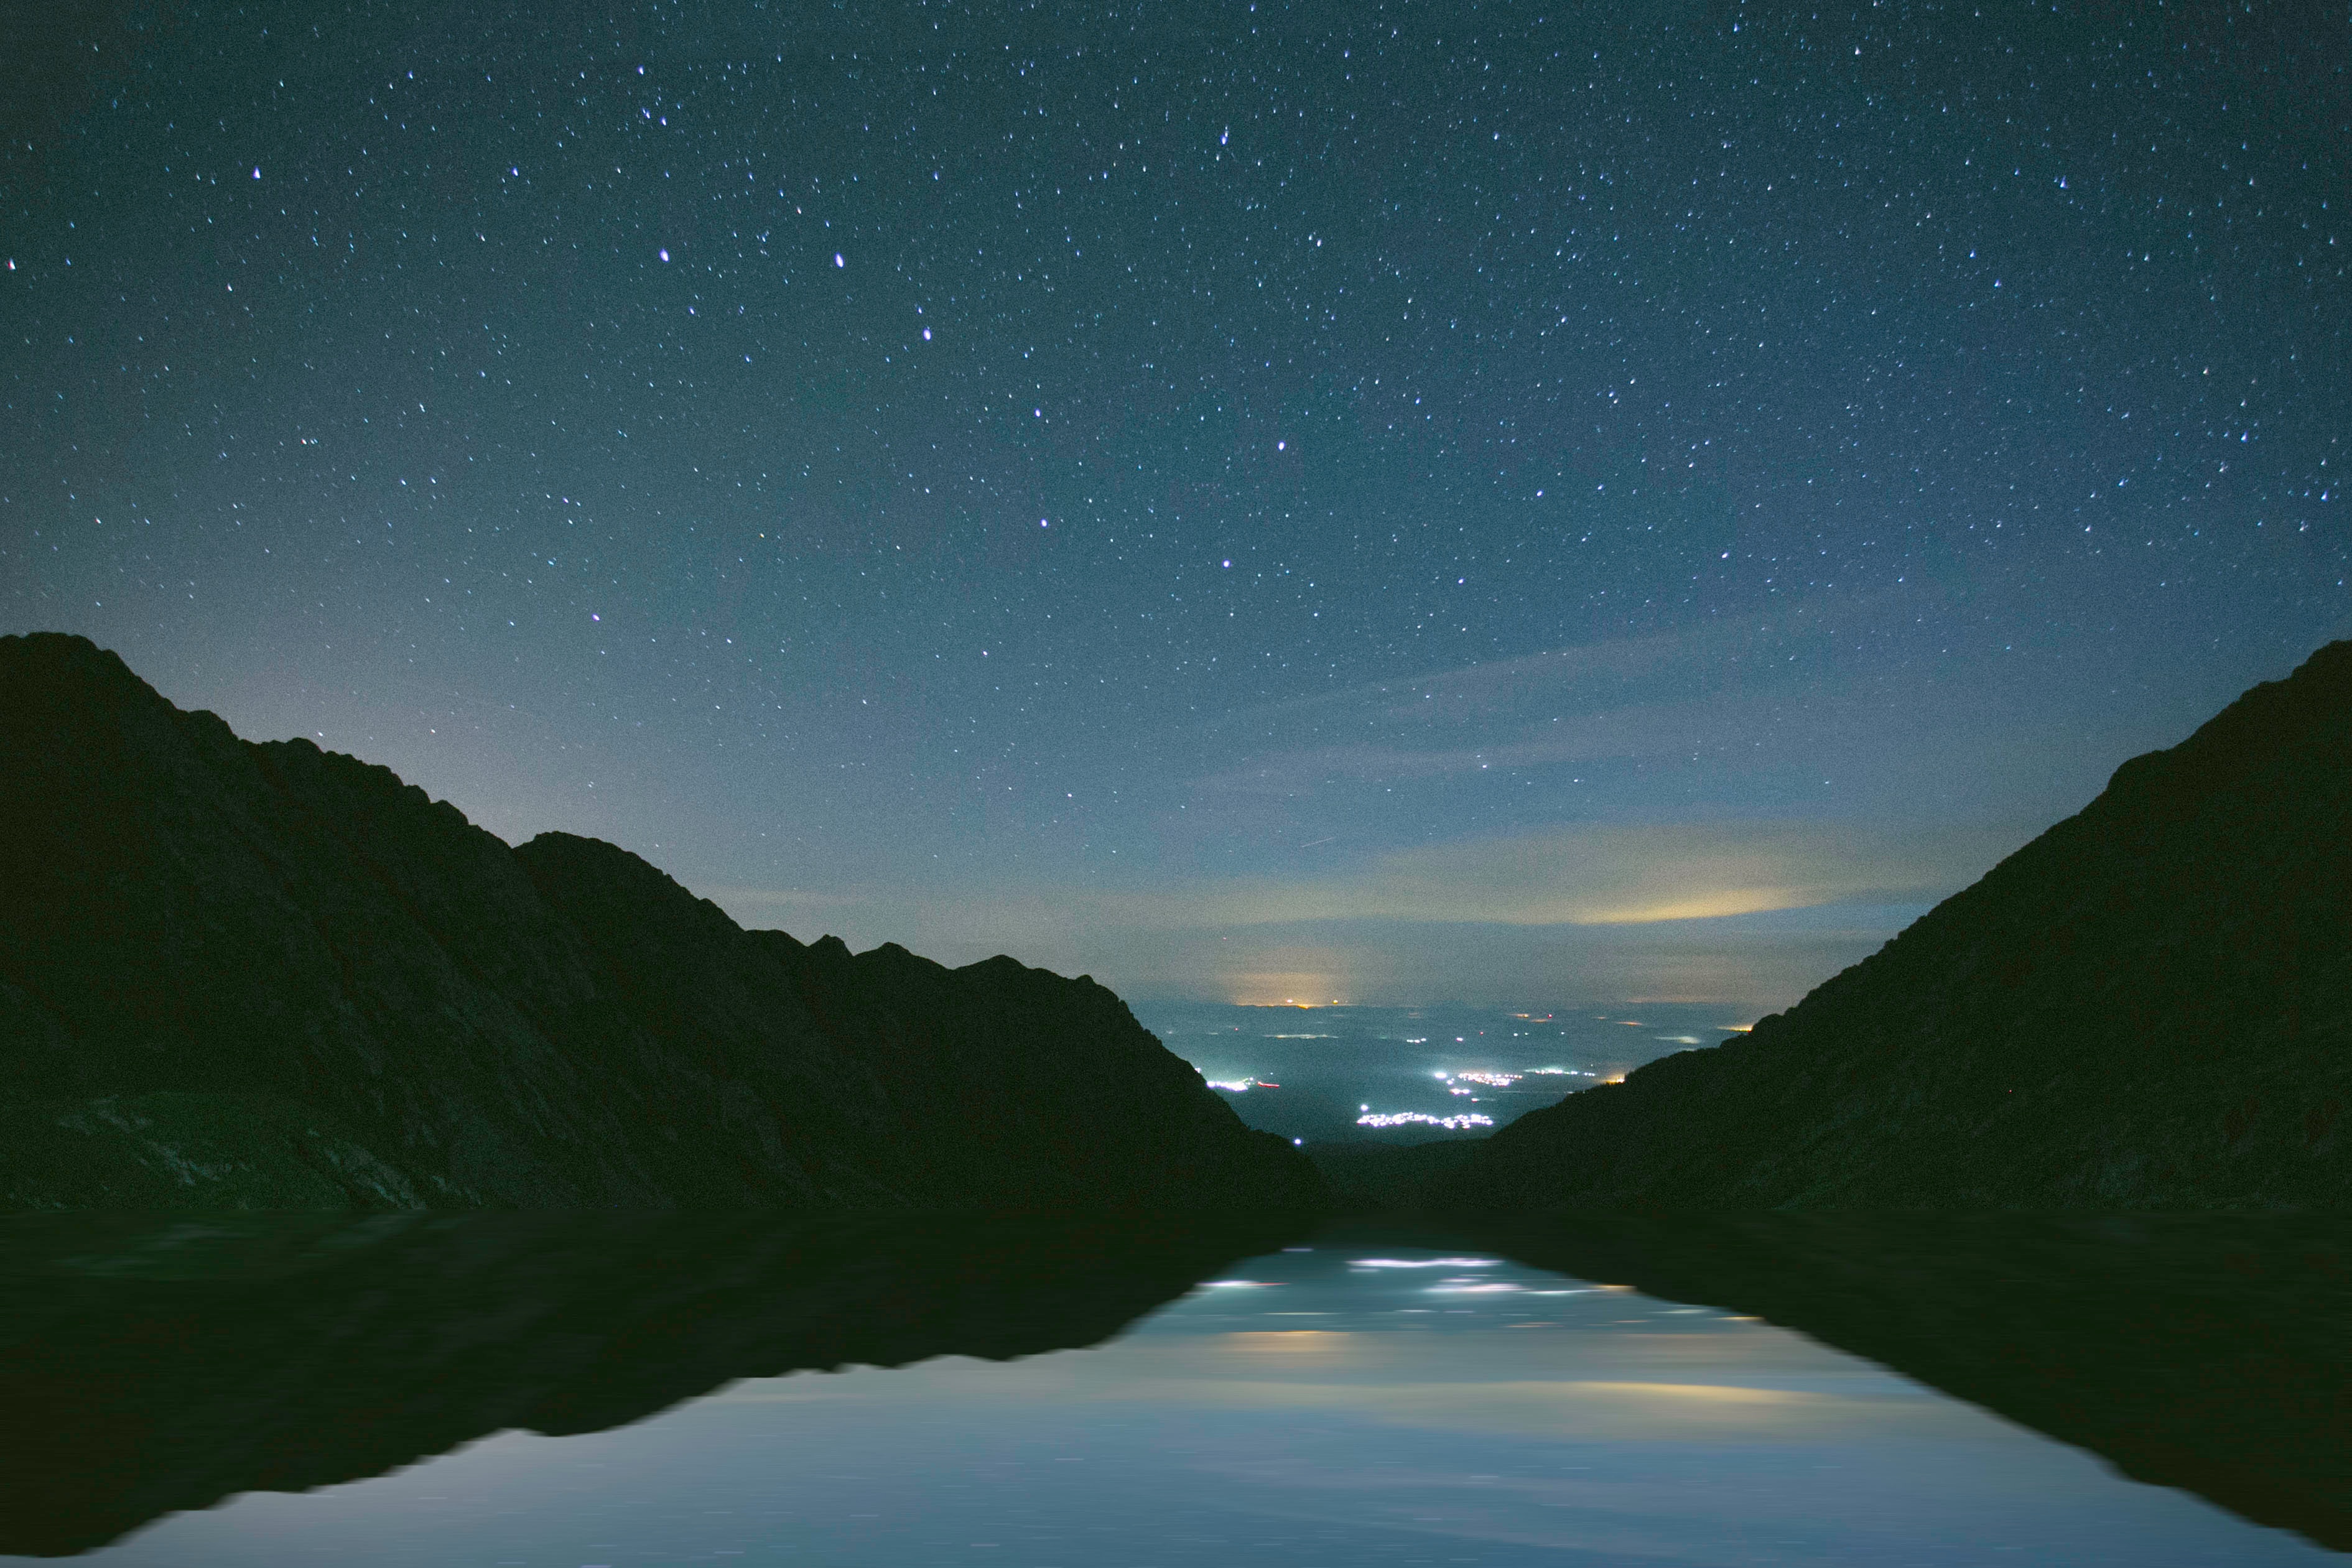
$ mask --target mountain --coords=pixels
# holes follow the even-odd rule
[[[0,637],[0,1208],[720,1206],[1028,1210],[1086,1207],[1312,1206],[1322,1198],[1315,1171],[1286,1141],[1252,1131],[1106,988],[997,958],[953,971],[891,946],[855,956],[840,942],[746,930],[643,861],[609,844],[553,832],[513,849],[387,770],[299,741],[248,744],[211,714],[178,711],[108,653],[76,636]]]
[[[1881,948],[1734,1043],[1668,1057],[1516,1121],[1429,1189],[1436,1202],[1494,1210],[1569,1207],[2329,1207],[2352,1195],[2352,642],[2323,648],[2288,679],[2254,687],[2177,747],[2128,760],[2093,803],[2028,844]]]
[[[2296,1530],[2336,1552],[2352,1550],[2352,1217],[2308,1214],[1920,1213],[1559,1214],[1481,1239],[1536,1266],[1756,1315],[2099,1455],[2133,1479],[2190,1490],[2259,1523]]]
[[[200,1225],[139,1216],[16,1216],[0,1224],[0,1554],[67,1555],[91,1550],[159,1516],[254,1490],[299,1491],[379,1474],[509,1428],[562,1436],[622,1427],[739,1378],[857,1364],[893,1366],[949,1354],[1003,1360],[1097,1343],[1233,1261],[1293,1239],[1278,1223],[1134,1226],[1118,1218],[743,1214],[216,1215]]]

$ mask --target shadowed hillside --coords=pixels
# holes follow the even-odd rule
[[[606,843],[553,833],[514,850],[384,769],[298,741],[247,744],[209,713],[182,713],[86,640],[46,634],[0,639],[0,794],[10,812],[0,862],[0,1207],[362,1207],[698,1205],[1023,1209],[1066,1207],[1310,1206],[1321,1197],[1314,1170],[1286,1141],[1251,1131],[1105,988],[998,959],[952,971],[892,946],[853,956],[841,943],[747,931],[644,862]]]
[[[1429,1189],[1438,1202],[1492,1209],[1566,1207],[2326,1207],[2352,1199],[2352,642],[2324,647],[2288,680],[2256,686],[2178,747],[2127,761],[2096,800],[1741,1041],[1673,1056],[1524,1117],[1486,1142],[1477,1158]]]

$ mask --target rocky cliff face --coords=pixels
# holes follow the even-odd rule
[[[1493,1208],[1575,1207],[2325,1207],[2352,1195],[2352,642],[2325,647],[2289,679],[2255,687],[2177,747],[2132,759],[2095,800],[1741,1041],[1657,1061],[1617,1085],[1590,1089],[1503,1129],[1467,1168],[1435,1186],[1441,1201]]]
[[[556,833],[514,850],[387,771],[308,744],[241,742],[214,715],[177,711],[107,653],[77,637],[0,639],[0,1207],[550,1207],[691,1204],[891,1208],[1313,1204],[1321,1191],[1311,1166],[1283,1141],[1249,1131],[1105,988],[998,959],[952,971],[891,946],[856,956],[831,938],[807,947],[779,932],[747,932],[644,862],[607,844]]]

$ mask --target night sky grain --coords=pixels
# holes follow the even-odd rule
[[[509,840],[561,826],[633,848],[749,922],[971,959],[1003,949],[1143,994],[1529,1001],[1669,995],[1780,1003],[2095,793],[2109,770],[2352,627],[2345,500],[2352,52],[2342,6],[814,6],[160,5],[89,25],[12,23],[26,84],[0,111],[0,629],[87,632],[184,705],[387,764]]]

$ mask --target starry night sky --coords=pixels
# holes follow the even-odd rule
[[[1685,998],[1780,1006],[2095,793],[2109,771],[2352,628],[2346,497],[2352,42],[2342,5],[145,5],[6,24],[19,83],[0,116],[0,630],[71,629],[117,650],[174,702],[386,764],[509,841],[556,826],[617,841],[751,923],[970,960],[1002,949],[1141,995],[1385,1001]]]

